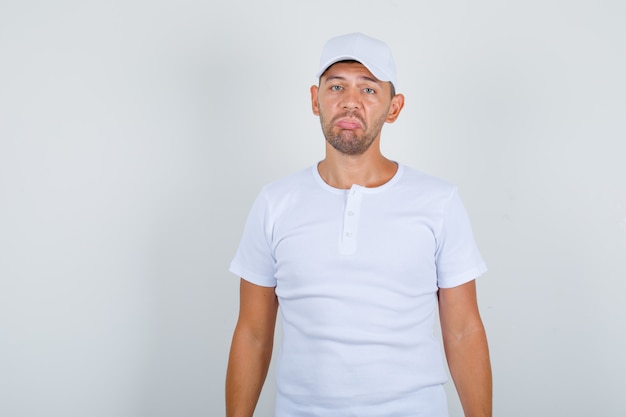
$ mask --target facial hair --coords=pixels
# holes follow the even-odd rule
[[[359,115],[352,111],[347,111],[342,114],[338,115],[327,121],[323,113],[320,111],[320,121],[326,141],[335,149],[343,154],[353,156],[360,155],[366,152],[379,134],[386,119],[384,113],[379,119],[374,121],[371,131],[365,120]],[[359,134],[353,130],[341,129],[337,132],[333,132],[333,129],[337,129],[336,125],[336,121],[343,118],[352,118],[356,119],[361,123],[363,133]]]

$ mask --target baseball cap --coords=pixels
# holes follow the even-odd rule
[[[365,66],[375,77],[381,81],[390,81],[396,89],[397,87],[396,74],[396,68],[390,48],[384,42],[361,33],[352,33],[330,38],[324,46],[321,57],[319,70],[316,76],[319,77],[332,65],[337,62],[345,60],[356,60]]]

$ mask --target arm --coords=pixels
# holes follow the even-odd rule
[[[275,325],[278,306],[278,301],[273,287],[260,287],[241,278],[240,291],[240,304],[239,317],[234,333],[231,346],[226,378],[226,417],[252,417],[255,408],[267,373],[272,353]]]
[[[458,287],[439,289],[439,305],[443,342],[449,368],[458,393],[466,417],[492,417],[492,384],[491,369],[486,335],[477,305],[475,281],[473,280]]]

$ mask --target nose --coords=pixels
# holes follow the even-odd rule
[[[342,107],[345,109],[355,109],[359,108],[360,104],[359,96],[359,92],[358,88],[351,87],[347,87],[344,89],[344,93],[342,97]]]

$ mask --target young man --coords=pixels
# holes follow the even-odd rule
[[[226,381],[226,411],[228,417],[252,417],[269,366],[278,306],[282,308],[283,340],[276,369],[276,417],[418,417],[443,417],[448,415],[443,387],[446,377],[438,341],[433,338],[434,315],[439,311],[446,358],[466,416],[491,417],[491,373],[486,336],[477,305],[474,279],[487,270],[475,245],[466,213],[454,186],[383,157],[379,146],[383,123],[394,123],[403,108],[404,96],[394,93],[397,86],[394,60],[386,44],[357,32],[330,39],[324,47],[319,72],[319,86],[311,86],[312,112],[319,117],[326,142],[326,157],[315,166],[264,187],[251,209],[240,245],[230,270],[241,277],[239,318],[233,337]]]

